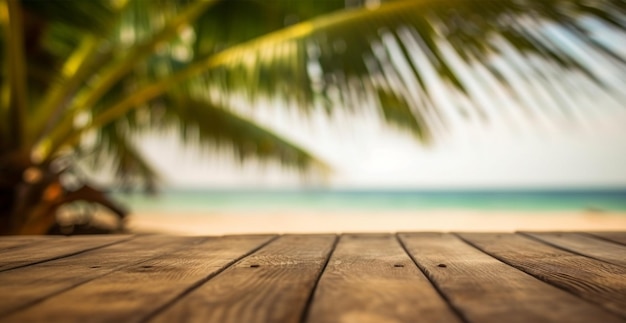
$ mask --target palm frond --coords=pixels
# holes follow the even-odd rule
[[[532,74],[547,77],[542,71],[542,64],[556,64],[568,70],[583,73],[610,92],[620,85],[608,84],[594,65],[576,54],[577,50],[591,51],[592,55],[603,55],[589,45],[597,42],[591,33],[568,35],[581,42],[574,51],[568,43],[557,40],[553,33],[565,33],[561,25],[585,29],[584,19],[595,19],[624,29],[623,18],[609,11],[625,12],[624,4],[618,1],[606,0],[589,10],[589,5],[581,2],[528,0],[524,2],[492,0],[449,0],[445,1],[401,1],[386,3],[374,10],[365,8],[339,12],[312,19],[228,48],[206,57],[196,57],[195,63],[136,92],[135,96],[121,101],[94,119],[93,128],[108,123],[134,107],[159,95],[173,85],[198,74],[205,73],[203,82],[226,93],[235,91],[247,93],[252,99],[264,95],[298,100],[305,110],[316,102],[325,103],[329,109],[358,105],[351,97],[370,97],[373,92],[384,115],[390,116],[401,110],[412,112],[417,120],[424,120],[418,132],[430,134],[433,122],[445,124],[445,114],[440,107],[444,103],[449,111],[462,110],[445,97],[463,96],[475,102],[486,99],[476,98],[478,92],[505,91],[515,83],[514,78],[529,79],[526,71],[512,71],[508,77],[492,65],[494,57],[511,58],[502,54],[505,45],[516,49],[524,60],[540,59],[540,64],[528,64],[523,68],[533,70]],[[493,84],[472,93],[467,92],[468,80],[461,81],[459,75],[476,68]],[[625,70],[620,54],[605,46],[600,52],[610,51],[609,62],[617,69]],[[479,115],[489,117],[480,106],[473,105]],[[388,105],[390,94],[403,99]],[[558,103],[559,90],[548,93]],[[420,123],[404,123],[408,130]],[[535,111],[534,107],[524,107],[528,111]]]
[[[238,45],[204,59],[208,82],[222,86],[223,90],[241,89],[255,97],[258,92],[273,96],[304,98],[326,97],[353,84],[366,83],[351,81],[376,78],[380,88],[393,89],[394,93],[408,100],[410,110],[418,111],[426,106],[423,102],[415,102],[406,91],[421,91],[432,101],[434,94],[433,82],[425,82],[426,69],[432,69],[438,77],[461,95],[467,95],[466,84],[459,80],[460,70],[453,68],[453,59],[470,68],[484,65],[501,88],[510,88],[512,80],[503,76],[491,64],[493,58],[501,55],[502,49],[495,39],[517,49],[526,58],[537,57],[547,64],[556,64],[568,70],[581,72],[606,88],[617,88],[616,84],[608,84],[597,67],[575,54],[577,50],[589,51],[595,56],[605,55],[616,69],[625,70],[622,56],[607,46],[601,46],[584,25],[586,20],[595,19],[618,26],[623,33],[625,25],[612,15],[599,15],[598,11],[608,11],[614,7],[619,11],[624,12],[624,4],[617,1],[604,1],[591,11],[585,3],[562,1],[527,1],[520,3],[513,1],[491,1],[450,0],[446,1],[400,1],[383,5],[377,10],[357,10],[333,14],[295,25],[249,42]],[[565,37],[580,40],[579,48],[573,49],[553,35],[555,27]],[[340,95],[333,100],[326,100],[335,106],[351,104],[346,96]],[[313,66],[301,83],[303,71],[292,66]],[[319,90],[313,97],[309,91],[314,83]],[[371,90],[363,86],[357,92],[364,93]],[[572,33],[571,29],[588,31]],[[445,44],[448,52],[441,51]],[[540,75],[542,68],[536,68]]]
[[[123,119],[98,129],[97,136],[97,143],[90,155],[91,164],[94,169],[101,169],[108,166],[112,167],[115,177],[120,181],[123,188],[143,187],[147,191],[151,192],[155,190],[160,179],[158,172],[144,156],[131,140],[132,136],[129,129],[128,125],[124,125]]]
[[[111,58],[113,47],[106,45],[113,30],[119,22],[120,12],[124,10],[129,1],[123,0],[109,7],[95,1],[86,7],[82,4],[76,7],[72,6],[75,10],[92,10],[96,9],[106,10],[107,19],[97,21],[93,27],[97,27],[97,32],[92,32],[91,28],[80,24],[80,20],[76,23],[72,24],[73,20],[56,20],[52,23],[60,23],[74,25],[82,27],[81,31],[67,30],[73,34],[67,37],[80,40],[69,52],[60,57],[67,57],[63,62],[59,71],[59,79],[49,83],[49,87],[41,100],[32,112],[33,121],[31,122],[30,141],[33,142],[42,136],[50,125],[54,124],[61,115],[69,101],[68,97],[80,88],[81,84],[93,73],[95,67]],[[63,43],[56,37],[52,37],[52,44]]]
[[[184,64],[150,83],[144,83],[129,96],[125,97],[94,115],[92,122],[82,128],[58,127],[46,149],[48,156],[63,144],[76,143],[82,132],[105,125],[125,115],[128,111],[148,102],[196,75],[203,75],[192,82],[217,89],[227,96],[231,93],[244,93],[251,99],[266,96],[298,101],[304,110],[319,103],[325,104],[328,110],[372,104],[378,106],[387,120],[411,131],[425,140],[446,127],[450,114],[477,115],[486,120],[506,111],[500,108],[502,93],[515,99],[514,104],[528,113],[541,113],[551,109],[528,106],[529,101],[520,99],[520,93],[531,91],[537,80],[553,85],[559,76],[543,73],[544,66],[555,65],[573,73],[581,73],[600,86],[597,94],[619,95],[620,84],[607,80],[591,61],[576,52],[587,51],[593,57],[600,57],[614,69],[625,70],[620,53],[607,46],[599,50],[591,45],[597,43],[592,32],[569,34],[566,27],[588,28],[584,22],[594,19],[624,31],[624,21],[618,13],[626,11],[624,4],[614,0],[605,0],[593,6],[581,2],[528,0],[524,2],[487,0],[447,0],[430,2],[398,1],[382,4],[379,8],[346,10],[312,19],[230,47],[204,57],[195,56],[192,64]],[[559,85],[558,90],[544,92],[548,99],[564,110],[571,109],[562,97],[575,88]],[[524,66],[506,71],[494,64],[495,59],[520,60]],[[516,57],[506,53],[507,48],[514,48]],[[411,122],[400,120],[412,114]],[[486,93],[499,93],[492,97]]]
[[[97,76],[90,86],[84,87],[74,96],[72,101],[60,120],[53,125],[50,136],[54,138],[59,137],[70,130],[76,116],[81,112],[93,108],[106,93],[130,72],[152,55],[159,45],[169,40],[178,34],[181,28],[192,22],[205,10],[218,0],[196,1],[184,7],[172,17],[168,17],[165,24],[148,35],[140,44],[121,49],[122,55],[113,58],[112,62],[100,68]],[[134,34],[138,30],[137,26],[127,26],[123,23],[119,31],[122,36],[130,29]],[[51,138],[44,138],[44,146],[51,142]]]
[[[221,1],[212,8],[204,13],[193,26],[195,34],[194,53],[200,57],[205,57],[229,47],[284,28],[284,27],[328,13],[345,9],[347,4],[343,1],[301,1],[279,0],[270,1],[254,0],[246,0],[242,1]]]
[[[180,28],[193,21],[205,10],[216,1],[211,1],[198,1],[187,7],[175,17],[171,18],[163,28],[153,34],[151,38],[139,45],[133,46],[126,54],[119,58],[112,64],[103,70],[101,75],[95,84],[84,92],[78,94],[73,106],[75,110],[84,110],[91,107],[113,86],[125,75],[131,71],[137,63],[151,55],[159,44],[170,39],[178,33]]]
[[[165,110],[164,116],[153,121],[160,124],[173,126],[180,131],[180,136],[185,139],[184,142],[196,143],[206,147],[212,147],[218,150],[232,150],[240,161],[252,158],[258,158],[262,160],[274,160],[285,166],[303,170],[316,170],[322,172],[327,172],[329,168],[324,162],[317,159],[306,150],[248,119],[226,108],[204,100],[178,94],[174,94],[164,98],[160,103]]]
[[[177,131],[183,143],[221,153],[232,153],[241,162],[252,159],[257,159],[277,162],[283,166],[309,172],[324,174],[328,172],[329,167],[306,150],[248,119],[225,107],[205,99],[194,98],[188,95],[183,86],[178,90],[174,87],[169,89],[168,94],[130,111],[113,122],[95,129],[98,140],[92,145],[95,153],[90,157],[96,170],[111,162],[116,172],[116,177],[123,180],[128,179],[127,184],[142,182],[151,187],[156,183],[150,180],[154,171],[133,146],[131,138],[149,133],[160,132],[171,133],[172,128]],[[107,107],[110,102],[127,95],[124,86],[116,86],[113,91],[107,94],[101,108]],[[124,81],[132,83],[132,78]],[[93,110],[98,113],[99,108]]]

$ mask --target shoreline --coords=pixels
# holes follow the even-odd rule
[[[603,231],[626,230],[626,212],[595,212],[591,210],[567,211],[487,211],[465,210],[444,210],[400,211],[396,210],[374,211],[318,211],[296,209],[290,210],[245,212],[229,210],[206,212],[134,212],[127,218],[127,228],[134,233],[160,233],[186,235],[209,235],[287,233],[401,232],[406,231],[500,231],[507,232],[528,230],[529,231]]]

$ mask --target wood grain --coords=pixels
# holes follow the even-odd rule
[[[593,321],[610,322],[623,322],[618,317],[597,306],[588,303],[562,290],[533,278],[526,274],[507,265],[467,244],[451,234],[427,233],[409,233],[398,235],[416,262],[457,310],[470,322],[589,322]]]
[[[588,235],[577,233],[537,233],[525,232],[523,233],[557,247],[582,255],[625,267],[626,267],[626,246],[617,244]]]
[[[65,322],[139,322],[157,309],[167,304],[194,286],[202,282],[268,241],[275,236],[233,236],[221,238],[208,238],[189,245],[185,248],[136,264],[124,268],[110,274],[94,280],[51,298],[4,319],[19,322],[48,322],[52,321]],[[66,315],[70,308],[72,316]]]
[[[241,260],[182,298],[152,319],[157,322],[269,322],[299,322],[314,286],[328,258],[336,239],[335,235],[290,235],[283,236],[251,255]]]
[[[91,280],[105,275],[123,267],[133,265],[164,253],[181,248],[187,243],[197,240],[199,238],[158,236],[143,236],[132,240],[68,257],[58,259],[8,271],[0,272],[0,285],[2,289],[0,296],[0,317],[9,313],[26,307]],[[61,239],[69,244],[73,243],[72,238]]]
[[[58,238],[48,238],[40,243],[27,243],[4,250],[0,250],[0,271],[4,271],[15,268],[50,260],[70,256],[82,252],[98,248],[120,242],[131,238],[131,236],[125,235],[99,235],[97,236],[86,236]]]
[[[10,254],[9,263],[24,262],[17,267],[0,272],[0,322],[156,321],[277,322],[404,322],[408,321],[517,322],[626,322],[626,268],[623,264],[623,246],[616,240],[625,233],[567,233],[560,236],[547,233],[517,234],[472,234],[404,233],[395,238],[387,234],[351,234],[342,236],[335,246],[335,235],[287,235],[270,242],[271,236],[188,237],[162,236],[128,236],[128,240],[81,250],[91,239],[96,246],[100,238],[116,238],[109,236],[72,238],[60,237],[0,237],[0,256]]]
[[[21,247],[25,246],[29,244],[40,242],[40,243],[45,241],[52,240],[59,237],[49,236],[3,236],[0,240],[0,252],[1,252],[7,249],[13,249],[11,248]]]
[[[461,322],[406,253],[394,235],[380,234],[354,235],[349,234],[341,237],[320,280],[312,303],[307,322],[415,322],[417,318],[426,322]]]
[[[590,232],[586,233],[606,240],[614,242],[619,244],[626,245],[626,232],[618,232],[607,231],[603,232]]]
[[[464,239],[478,248],[508,264],[542,280],[566,290],[590,302],[597,304],[614,313],[626,318],[626,268],[568,252],[517,234],[465,233],[459,235]]]

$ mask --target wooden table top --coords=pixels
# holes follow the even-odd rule
[[[162,235],[129,235],[54,237],[0,237],[0,322],[7,322],[268,322],[626,322],[626,232],[524,233],[427,233],[312,235],[260,235],[209,237],[186,237]]]

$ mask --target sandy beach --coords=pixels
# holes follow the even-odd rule
[[[276,212],[265,211],[261,212],[222,211],[213,213],[150,213],[133,213],[128,219],[128,227],[132,232],[143,233],[162,233],[190,235],[260,234],[265,233],[315,233],[427,231],[512,231],[521,230],[544,231],[585,231],[626,230],[626,213],[581,211],[559,212],[479,211],[448,210],[426,211],[389,211],[355,212],[351,211],[315,212],[304,210],[282,211]]]

